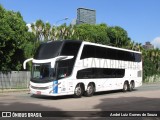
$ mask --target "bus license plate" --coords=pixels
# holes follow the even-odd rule
[[[39,95],[41,94],[41,91],[37,91],[36,94]]]

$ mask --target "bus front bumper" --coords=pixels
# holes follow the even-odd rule
[[[67,92],[57,93],[53,93],[55,92],[51,89],[43,90],[39,90],[30,88],[30,94],[39,95],[40,95],[44,96],[42,95],[47,96],[61,96],[68,95],[72,95],[75,93],[71,92]]]

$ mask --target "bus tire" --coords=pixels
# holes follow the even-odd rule
[[[124,82],[123,88],[123,92],[126,92],[129,88],[129,86],[127,82]]]
[[[134,81],[131,81],[129,89],[129,91],[133,91],[133,90],[135,86],[135,85]]]
[[[77,98],[81,98],[81,97],[83,93],[83,89],[81,84],[78,84],[75,88],[74,93],[74,97]]]
[[[94,83],[89,83],[87,87],[87,90],[85,92],[85,96],[89,97],[93,96],[94,92],[95,92],[95,88],[93,84]]]

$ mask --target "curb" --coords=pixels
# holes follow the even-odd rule
[[[154,84],[152,85],[156,84],[160,84],[160,81],[155,81],[157,82],[153,82],[143,83],[141,83],[145,85],[149,85]]]
[[[2,90],[1,88],[0,93],[0,94],[3,93],[18,92],[26,92],[30,90],[28,89],[4,89]]]

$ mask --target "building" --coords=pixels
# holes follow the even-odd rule
[[[75,17],[71,22],[72,27],[73,26],[77,24],[76,23],[77,19]]]
[[[146,42],[144,46],[143,44],[143,48],[147,50],[150,49],[154,49],[154,47],[150,42]]]
[[[77,11],[77,19],[76,24],[81,24],[85,23],[90,24],[96,24],[96,11],[94,10],[83,8],[78,8]]]

